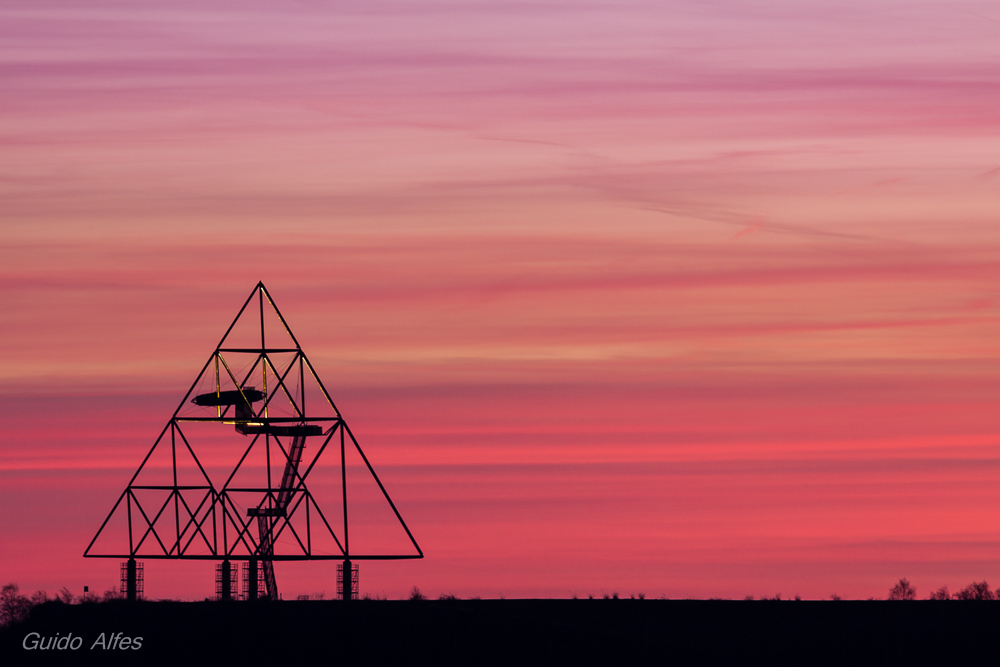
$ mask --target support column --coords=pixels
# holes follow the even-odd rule
[[[353,570],[351,562],[349,559],[345,559],[343,563],[343,601],[350,601],[353,597]]]
[[[130,602],[135,602],[137,599],[137,572],[136,561],[133,557],[128,559],[126,569],[126,599]]]
[[[258,560],[255,558],[251,558],[248,562],[248,580],[247,599],[253,601],[258,599]]]
[[[232,570],[230,561],[226,559],[222,562],[221,571],[221,600],[232,600],[232,589],[231,584],[232,580],[231,575]]]

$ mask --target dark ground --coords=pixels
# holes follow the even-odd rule
[[[71,664],[197,665],[482,664],[644,664],[765,663],[802,664],[997,663],[1000,658],[1000,602],[923,601],[905,602],[867,601],[472,600],[426,601],[297,601],[246,603],[117,602],[74,605],[49,603],[36,607],[27,621],[0,631],[0,665]],[[71,634],[84,639],[80,650],[26,652],[20,644],[31,631],[46,636]],[[143,638],[140,650],[89,649],[101,632]]]

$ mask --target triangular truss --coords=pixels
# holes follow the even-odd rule
[[[270,562],[288,560],[355,560],[423,558],[422,552],[375,471],[262,282],[258,283],[85,551],[85,557],[162,559],[262,560],[269,593],[275,592]],[[357,553],[350,551],[349,485],[359,479],[357,470],[366,470],[391,512],[390,521],[405,532],[406,553]],[[325,483],[326,496],[319,501],[307,484],[325,452],[339,449],[339,484]],[[204,466],[192,443],[203,437],[212,460]],[[105,542],[120,540],[126,544],[104,547]],[[339,506],[332,513],[329,507],[331,496]],[[358,461],[349,474],[348,458]]]

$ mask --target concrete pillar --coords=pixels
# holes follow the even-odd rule
[[[130,602],[135,602],[137,599],[137,572],[136,561],[133,557],[128,559],[126,569],[126,599]]]
[[[343,563],[343,600],[348,601],[352,599],[353,595],[353,571],[351,562],[349,559],[345,559]]]
[[[221,600],[232,600],[232,595],[231,576],[232,570],[230,561],[226,559],[222,562],[221,571]]]

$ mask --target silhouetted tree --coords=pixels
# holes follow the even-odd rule
[[[31,600],[27,597],[19,593],[19,586],[15,583],[9,583],[0,589],[0,626],[6,625],[23,620],[27,615],[31,607]]]
[[[426,599],[424,595],[417,586],[414,586],[410,593],[409,598],[411,600],[424,600]]]
[[[889,590],[889,600],[914,600],[916,597],[916,591],[915,589],[906,578],[901,578],[897,584]]]
[[[66,604],[72,604],[74,600],[74,596],[70,590],[66,587],[63,587],[57,595],[56,599]]]
[[[929,598],[931,600],[950,600],[951,598],[947,586],[943,586],[934,592],[932,592]]]
[[[993,592],[986,581],[974,582],[958,592],[954,593],[954,599],[959,600],[994,600],[995,597]]]

